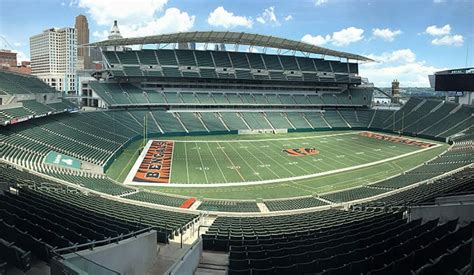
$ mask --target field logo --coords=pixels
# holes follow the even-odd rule
[[[360,135],[360,136],[372,138],[396,143],[403,143],[409,145],[419,146],[420,147],[427,148],[435,146],[437,144],[427,142],[414,140],[402,137],[393,136],[369,132],[362,132],[358,134]]]
[[[146,154],[139,168],[134,177],[134,181],[139,182],[169,183],[170,177],[172,156],[174,141],[153,141]]]
[[[315,155],[319,153],[319,151],[314,148],[297,148],[293,149],[287,149],[283,150],[283,152],[291,156],[302,156]]]

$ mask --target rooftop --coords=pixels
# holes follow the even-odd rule
[[[219,43],[256,46],[267,48],[283,49],[293,51],[297,51],[309,54],[317,54],[325,56],[330,56],[368,62],[375,61],[365,56],[356,54],[328,49],[299,41],[271,36],[241,32],[221,31],[196,31],[192,32],[184,32],[149,36],[129,38],[111,39],[88,44],[87,46],[94,47],[119,46],[155,44],[186,43],[194,42],[197,43]]]

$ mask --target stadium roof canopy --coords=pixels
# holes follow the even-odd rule
[[[359,55],[325,48],[299,41],[271,36],[241,32],[219,31],[196,31],[192,32],[184,32],[149,36],[108,40],[88,44],[88,46],[95,47],[118,46],[136,45],[157,44],[182,43],[188,43],[192,42],[199,43],[219,43],[254,46],[299,51],[305,53],[325,55],[362,61],[375,61],[369,58]]]

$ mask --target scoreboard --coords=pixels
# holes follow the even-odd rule
[[[450,73],[439,73],[435,74],[435,91],[459,91],[474,92],[474,72],[468,72],[460,73],[452,72]]]

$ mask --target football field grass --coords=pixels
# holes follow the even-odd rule
[[[319,136],[313,136],[307,133],[301,136],[290,136],[286,138],[266,138],[260,139],[256,136],[254,140],[244,140],[174,141],[171,177],[170,184],[196,184],[277,182],[299,179],[312,175],[353,167],[385,160],[422,149],[421,147],[360,136],[357,132],[352,133],[336,133]],[[311,151],[315,151],[315,155],[306,155]]]
[[[423,163],[438,155],[448,148],[446,144],[429,141],[440,146],[426,150],[421,147],[360,136],[358,132],[352,131],[312,132],[287,134],[198,136],[172,137],[161,138],[165,140],[174,140],[172,168],[170,183],[184,184],[179,187],[141,186],[139,188],[166,193],[188,196],[221,199],[255,199],[286,198],[325,193],[372,183],[403,172]],[[115,161],[107,172],[110,177],[122,182],[137,159],[141,140],[131,144]],[[315,148],[318,154],[312,155],[290,156],[284,149]],[[190,187],[197,184],[202,187]]]

